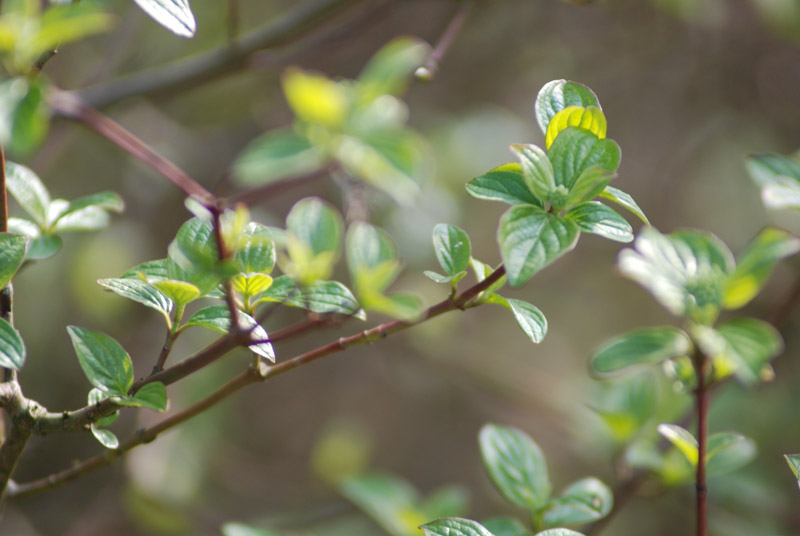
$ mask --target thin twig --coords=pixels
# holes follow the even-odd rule
[[[250,56],[257,51],[282,46],[329,20],[334,15],[363,0],[308,0],[300,3],[290,11],[263,28],[237,39],[235,48],[228,46],[152,69],[123,77],[79,91],[82,98],[96,108],[102,108],[119,101],[134,96],[145,96],[181,90],[239,69],[245,66]]]
[[[224,208],[232,206],[238,203],[243,203],[252,206],[265,201],[282,193],[324,177],[330,174],[332,168],[328,166],[313,171],[298,177],[294,177],[273,182],[260,186],[245,190],[221,199],[217,205]]]
[[[416,77],[421,80],[426,81],[430,81],[435,75],[438,70],[441,61],[460,32],[474,4],[474,0],[461,0],[455,14],[446,27],[443,33],[432,52],[423,66],[419,67],[416,72]]]
[[[697,386],[695,390],[695,409],[697,417],[697,429],[698,457],[696,471],[696,536],[707,536],[707,496],[706,473],[706,448],[708,431],[707,416],[708,418],[709,398],[708,383],[706,377],[708,359],[699,351],[695,351],[692,359],[697,379]]]

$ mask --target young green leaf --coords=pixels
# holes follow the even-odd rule
[[[4,318],[0,318],[0,367],[16,370],[19,370],[25,362],[26,355],[26,351],[24,343],[18,331]]]
[[[347,478],[340,483],[339,492],[346,498],[361,509],[383,528],[389,535],[400,536],[413,533],[417,526],[424,521],[418,509],[421,498],[417,492],[407,481],[391,475],[378,473],[368,473]]]
[[[650,225],[649,221],[642,210],[630,195],[616,188],[607,185],[604,190],[599,195],[603,198],[611,201],[625,208],[642,220],[645,224]]]
[[[271,276],[261,273],[241,273],[234,275],[231,279],[232,288],[245,299],[247,299],[258,295],[265,291],[271,286],[273,279]]]
[[[519,326],[526,335],[535,343],[540,343],[546,335],[548,326],[547,321],[543,313],[534,305],[522,300],[501,297],[501,296],[494,294],[487,301],[490,303],[495,303],[505,307],[511,310]]]
[[[411,77],[418,67],[422,65],[429,55],[431,50],[430,46],[420,39],[411,37],[401,37],[394,39],[375,53],[359,75],[358,80],[359,97],[362,102],[369,102],[381,95],[387,94],[396,95],[403,93]]]
[[[567,487],[560,496],[551,499],[544,511],[543,520],[545,526],[550,527],[588,523],[599,520],[608,515],[613,506],[613,495],[610,489],[602,482],[596,478],[590,477],[576,482]]]
[[[471,247],[469,238],[465,231],[456,226],[445,224],[438,224],[434,227],[433,234],[433,240],[434,250],[436,257],[446,274],[453,277],[465,270],[469,264],[471,252]]]
[[[556,185],[563,185],[567,190],[571,190],[579,177],[584,171],[596,165],[612,173],[617,171],[621,158],[621,151],[616,142],[610,139],[599,139],[594,133],[575,127],[568,127],[560,133],[548,151],[548,157],[552,163]]]
[[[151,280],[150,284],[178,306],[183,306],[193,301],[201,296],[201,292],[199,288],[193,284],[184,281],[169,279],[158,279]]]
[[[289,68],[282,77],[282,83],[285,96],[290,107],[298,119],[311,124],[315,124],[329,128],[340,128],[346,119],[350,109],[350,96],[345,85],[335,81],[321,74],[308,72],[295,68]]]
[[[341,245],[344,227],[341,215],[328,203],[318,198],[311,198],[302,199],[293,206],[286,218],[286,226],[288,231],[292,233],[310,247],[311,253],[315,255],[330,251],[335,253],[335,261],[341,250]]]
[[[222,278],[220,273],[212,266],[206,266],[199,264],[193,265],[189,264],[187,269],[183,268],[170,256],[165,263],[167,278],[169,280],[182,281],[195,286],[200,291],[200,295],[203,296],[218,288]],[[158,276],[148,277],[148,280],[154,282],[161,278],[159,274]],[[187,259],[183,258],[184,263]],[[170,250],[170,254],[174,253]]]
[[[566,219],[576,222],[582,231],[597,235],[610,240],[626,243],[633,241],[634,237],[632,228],[628,222],[612,209],[597,201],[588,201],[571,208],[565,215]]]
[[[15,77],[0,82],[0,145],[5,146],[12,155],[28,155],[45,139],[48,130],[50,110],[46,101],[47,88],[41,78],[33,77],[30,80],[22,77]],[[26,62],[22,68],[26,70],[30,68],[30,64]]]
[[[290,305],[299,306],[320,314],[328,314],[332,313],[350,315],[362,320],[366,320],[366,315],[360,307],[358,302],[350,290],[340,282],[334,281],[317,281],[303,288],[302,294],[291,298],[287,301]]]
[[[167,402],[166,390],[164,384],[160,382],[152,382],[144,385],[132,396],[112,397],[115,402],[125,406],[144,407],[157,411],[162,412],[166,410]]]
[[[11,162],[6,162],[6,182],[8,190],[20,205],[33,219],[41,228],[46,228],[48,224],[48,212],[51,200],[48,190],[36,174],[30,168]]]
[[[794,158],[775,154],[762,154],[749,157],[746,162],[747,168],[755,182],[761,189],[762,201],[767,208],[773,209],[800,208],[800,161]]]
[[[423,275],[436,283],[444,284],[445,283],[449,283],[453,285],[459,281],[468,274],[464,271],[460,272],[453,276],[444,276],[436,272],[428,270],[423,271]]]
[[[134,0],[135,3],[146,13],[159,24],[176,35],[186,38],[190,38],[194,36],[196,29],[196,22],[188,0]]]
[[[466,190],[471,196],[481,199],[499,201],[513,205],[522,204],[530,204],[543,208],[543,202],[532,194],[523,178],[521,165],[517,163],[511,163],[500,166],[470,180],[466,185]]]
[[[120,196],[114,192],[110,191],[105,191],[78,198],[70,202],[66,209],[60,214],[59,218],[63,218],[74,213],[88,208],[93,207],[107,211],[111,211],[119,213],[124,210],[124,203]]]
[[[592,365],[597,372],[604,373],[613,372],[632,365],[647,364],[655,364],[673,358],[688,355],[692,349],[692,344],[687,334],[680,329],[670,326],[663,326],[652,328],[642,328],[617,337],[605,343],[595,354],[592,359]]]
[[[719,374],[732,373],[740,380],[746,384],[752,385],[758,383],[763,377],[763,372],[768,363],[783,350],[783,342],[780,334],[775,327],[768,323],[754,318],[734,318],[717,326],[716,330],[724,342],[721,353],[713,354],[715,372]]]
[[[27,236],[17,234],[5,233],[0,233],[0,288],[5,287],[12,279],[21,265],[25,258],[29,240]]]
[[[604,190],[616,174],[597,166],[593,166],[584,170],[578,177],[575,182],[566,199],[565,208],[569,208],[584,202],[592,200]]]
[[[753,441],[738,433],[721,432],[708,436],[706,456],[707,470],[708,476],[717,476],[731,472],[747,464],[755,458],[757,449]]]
[[[113,292],[118,295],[135,301],[160,312],[169,320],[171,314],[174,306],[174,302],[162,292],[150,284],[140,279],[128,278],[121,278],[117,279],[101,279],[97,281],[102,287]]]
[[[133,369],[130,357],[126,351],[112,338],[107,335],[74,326],[68,326],[67,330],[81,366],[87,378],[93,386],[111,395],[126,396],[133,383]]]
[[[90,427],[91,432],[96,439],[105,447],[109,449],[114,449],[118,448],[119,444],[119,440],[110,430],[98,428],[94,423]]]
[[[241,273],[256,273],[271,274],[276,261],[276,250],[273,232],[267,227],[255,222],[250,222],[244,229],[236,245],[236,252],[234,258],[235,268]]]
[[[559,112],[569,106],[580,106],[584,107],[593,106],[600,108],[599,100],[592,90],[586,86],[578,83],[561,79],[548,82],[538,93],[535,105],[535,113],[537,121],[543,134],[546,134],[551,119]]]
[[[109,394],[97,388],[92,388],[87,395],[87,405],[95,405],[110,397]],[[114,423],[117,419],[119,415],[119,411],[116,411],[108,416],[98,419],[93,423],[98,427],[105,427]]]
[[[288,128],[269,131],[253,140],[237,157],[233,165],[234,175],[244,184],[258,185],[286,178],[299,176],[311,173],[325,165],[325,159],[306,137],[293,129]]]
[[[792,472],[794,476],[797,480],[798,486],[800,489],[800,454],[785,454],[784,457]]]
[[[393,261],[397,259],[397,248],[390,235],[383,230],[368,223],[362,222],[354,222],[348,229],[345,242],[348,266],[354,279],[357,271],[365,268],[374,269],[388,261]]]
[[[495,536],[533,536],[533,533],[526,529],[523,524],[514,518],[506,517],[495,517],[489,519],[483,520],[482,524],[489,532]]]
[[[425,536],[495,536],[479,523],[472,520],[460,518],[443,518],[421,525]]]
[[[554,173],[553,167],[546,153],[536,145],[528,144],[511,145],[512,150],[520,160],[523,181],[529,190],[533,193],[535,197],[543,201],[548,200],[556,188]]]
[[[503,496],[514,504],[533,510],[537,510],[546,504],[551,492],[551,486],[543,453],[537,444],[528,436],[518,429],[491,424],[483,427],[479,435],[479,443],[484,465],[494,483]]]
[[[225,334],[229,333],[231,326],[230,314],[226,305],[212,305],[199,310],[181,327],[201,326]],[[254,353],[274,362],[275,358],[274,350],[269,340],[268,334],[264,328],[258,324],[254,318],[240,310],[238,313],[241,329],[250,330],[251,338],[259,342],[249,345],[248,348]]]
[[[550,121],[547,128],[546,137],[546,148],[549,149],[557,137],[559,133],[569,127],[574,127],[582,129],[594,134],[600,141],[606,137],[607,129],[607,124],[606,119],[603,113],[598,107],[592,106],[585,107],[579,106],[568,106],[556,114]]]
[[[148,261],[133,267],[122,274],[121,278],[126,279],[142,279],[142,276],[147,277],[166,279],[170,278],[168,271],[168,263],[167,259],[157,259],[159,260]]]
[[[736,268],[731,277],[726,281],[723,306],[728,309],[736,309],[745,305],[756,296],[768,279],[775,265],[779,260],[793,255],[800,251],[800,240],[789,232],[773,227],[768,227],[761,232],[748,246],[744,252],[737,258]]]
[[[213,228],[210,221],[196,217],[189,220],[182,225],[169,247],[169,258],[184,271],[209,271],[215,266],[219,258],[219,253]],[[186,280],[182,278],[170,275],[172,279]]]
[[[676,446],[693,467],[696,467],[698,462],[698,443],[694,436],[687,430],[677,425],[671,424],[660,424],[657,431],[664,437]]]
[[[579,237],[579,228],[575,222],[561,218],[532,205],[520,205],[509,208],[502,217],[498,229],[498,240],[509,281],[512,286],[519,286],[540,270],[574,247]]]

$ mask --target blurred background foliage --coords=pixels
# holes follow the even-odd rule
[[[637,285],[619,276],[614,267],[619,245],[586,234],[573,252],[510,295],[535,303],[549,318],[550,330],[543,344],[533,346],[499,307],[446,315],[387,341],[358,348],[238,396],[127,456],[123,462],[52,492],[7,505],[0,532],[17,535],[213,535],[228,521],[240,521],[296,536],[370,535],[386,533],[342,497],[340,479],[367,469],[402,476],[419,511],[432,513],[431,493],[445,485],[462,486],[444,493],[450,511],[478,518],[512,512],[493,489],[480,464],[476,433],[488,421],[524,429],[543,447],[553,480],[562,483],[593,474],[613,486],[621,452],[613,434],[593,408],[612,409],[620,390],[589,377],[586,361],[594,348],[610,336],[640,326],[672,321]],[[800,146],[800,0],[606,0],[583,5],[547,0],[479,0],[431,83],[413,85],[406,96],[412,126],[430,141],[436,162],[416,203],[401,207],[376,194],[367,206],[370,218],[393,234],[406,267],[400,286],[438,302],[445,290],[424,278],[421,271],[436,267],[430,236],[434,224],[447,221],[468,231],[476,258],[499,263],[494,229],[504,207],[470,198],[463,188],[469,178],[512,159],[509,143],[544,143],[532,113],[536,91],[550,79],[565,78],[588,84],[599,97],[624,158],[615,185],[632,194],[660,231],[695,226],[715,233],[737,252],[769,222],[800,232],[798,213],[766,213],[742,162],[747,153],[770,151],[788,154]],[[148,370],[162,342],[162,319],[154,312],[103,291],[95,279],[117,276],[138,262],[160,257],[187,214],[179,192],[106,141],[78,125],[57,118],[41,151],[21,160],[34,169],[57,197],[73,198],[105,188],[120,192],[128,208],[106,230],[87,236],[65,236],[65,248],[52,260],[31,266],[15,281],[15,316],[30,356],[21,377],[26,394],[52,409],[81,407],[88,389],[63,326],[74,323],[112,334],[131,353],[139,375]],[[223,193],[237,189],[226,173],[236,155],[261,132],[288,124],[292,116],[281,92],[280,75],[289,64],[351,79],[378,48],[396,35],[415,35],[435,43],[457,6],[450,0],[361,1],[319,29],[279,48],[254,55],[245,69],[176,91],[125,99],[105,111],[207,186]],[[710,481],[712,532],[727,535],[799,533],[800,497],[781,454],[800,450],[800,430],[797,426],[800,312],[794,312],[781,327],[787,350],[775,363],[776,379],[751,391],[732,383],[716,391],[710,418],[712,432],[734,429],[758,442],[758,457],[744,469]],[[112,32],[62,47],[43,72],[59,88],[77,89],[226,45],[228,2],[193,2],[198,30],[194,40],[179,39],[154,23],[130,1],[110,0],[101,4],[117,16]],[[687,483],[664,493],[656,486],[646,487],[606,529],[606,534],[673,534],[691,525],[693,487]],[[89,433],[34,438],[15,477],[22,482],[49,473],[101,449]],[[278,194],[251,208],[255,220],[279,225],[294,202],[314,193],[341,207],[341,192],[332,181],[321,179]],[[197,399],[249,359],[244,351],[169,389],[173,408]],[[765,319],[780,305],[800,272],[800,260],[780,265],[767,288],[744,312]],[[236,0],[240,33],[261,27],[299,4],[294,0]],[[636,395],[668,418],[679,418],[687,402],[652,378],[653,386]],[[324,330],[277,346],[279,360],[340,335]],[[113,428],[122,439],[157,415],[125,411]],[[175,356],[211,339],[209,334],[193,333],[180,340]],[[299,318],[299,311],[280,311],[265,326],[273,330]],[[357,504],[359,490],[344,491]]]

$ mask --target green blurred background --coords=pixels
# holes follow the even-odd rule
[[[585,234],[575,251],[507,295],[531,301],[547,315],[551,330],[542,345],[531,345],[504,309],[488,307],[440,318],[380,343],[354,349],[248,390],[107,468],[50,493],[10,503],[0,519],[0,533],[12,535],[215,535],[231,519],[273,528],[285,535],[361,535],[383,534],[324,481],[340,464],[400,474],[425,494],[445,484],[461,484],[471,497],[467,514],[474,518],[514,512],[493,489],[481,466],[476,437],[481,424],[495,422],[523,428],[544,448],[555,489],[591,474],[614,486],[617,448],[591,408],[602,404],[604,385],[589,376],[587,362],[592,350],[609,337],[637,326],[674,322],[643,290],[614,271],[619,245]],[[507,147],[514,142],[544,143],[532,114],[537,90],[550,79],[565,78],[588,84],[602,101],[611,136],[622,146],[623,162],[614,185],[632,194],[660,231],[693,226],[714,232],[738,252],[768,222],[800,232],[797,213],[766,213],[742,162],[752,152],[793,152],[800,144],[800,0],[608,0],[580,6],[549,0],[479,0],[432,82],[409,88],[410,123],[431,141],[437,166],[415,207],[401,208],[378,198],[370,218],[394,235],[407,266],[399,286],[422,294],[430,305],[445,295],[421,273],[436,266],[429,234],[437,222],[452,222],[468,231],[477,258],[499,264],[494,230],[504,206],[467,197],[463,185],[470,177],[513,159]],[[138,262],[163,257],[177,227],[188,217],[180,192],[109,143],[75,123],[57,120],[44,147],[28,163],[59,197],[71,198],[110,188],[126,199],[127,211],[102,232],[65,238],[65,249],[49,261],[32,266],[15,281],[16,324],[27,341],[29,359],[20,377],[26,393],[52,410],[82,407],[88,388],[63,326],[71,323],[111,334],[128,349],[139,376],[151,367],[163,339],[162,319],[154,312],[101,290],[97,278],[116,277]],[[354,77],[372,53],[394,36],[410,34],[435,42],[454,12],[455,2],[442,0],[364,2],[318,31],[278,50],[255,55],[248,69],[176,93],[124,100],[106,111],[208,187],[234,191],[234,183],[218,184],[236,156],[257,134],[292,121],[278,79],[287,65],[320,70],[332,76]],[[758,458],[741,471],[710,481],[712,534],[800,534],[800,494],[781,454],[800,451],[797,313],[782,326],[787,351],[775,362],[776,380],[753,391],[731,384],[718,391],[712,404],[711,431],[735,430],[757,440]],[[179,39],[149,20],[131,1],[104,2],[118,17],[114,32],[66,47],[45,67],[46,76],[63,89],[79,88],[222,46],[226,35],[226,2],[193,1],[199,31],[193,40]],[[693,487],[685,484],[662,493],[654,485],[627,505],[604,533],[664,535],[689,532],[693,517]],[[40,477],[102,450],[88,432],[33,438],[15,477],[20,482]],[[197,399],[248,363],[246,353],[232,356],[168,390],[173,409]],[[331,181],[322,180],[282,193],[250,210],[261,223],[280,224],[294,201],[319,194],[341,207],[340,193]],[[795,283],[800,261],[780,265],[765,291],[743,313],[764,318],[771,313]],[[242,33],[263,26],[300,1],[238,0]],[[279,360],[364,328],[353,323],[276,346]],[[112,428],[121,439],[161,417],[151,412],[128,411]],[[173,360],[213,339],[211,335],[189,333],[173,354]],[[271,316],[268,331],[300,319],[295,310]],[[680,416],[681,398],[666,398]]]

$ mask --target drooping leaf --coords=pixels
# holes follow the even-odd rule
[[[519,506],[533,510],[537,510],[546,504],[551,492],[551,486],[543,453],[537,444],[528,436],[518,429],[491,424],[483,427],[479,435],[479,443],[484,465],[492,480],[502,495],[511,502]]]
[[[649,225],[649,221],[642,210],[630,195],[618,189],[611,186],[606,186],[604,190],[599,194],[602,198],[607,199],[625,208],[642,220],[645,224]]]
[[[26,349],[23,341],[18,331],[4,318],[0,318],[0,367],[16,370],[18,370],[23,366],[26,356]]]
[[[779,260],[793,255],[800,251],[800,239],[785,230],[773,227],[768,227],[761,232],[748,246],[744,252],[737,258],[736,268],[731,277],[726,281],[723,305],[728,309],[736,309],[745,305],[756,296],[768,279],[775,265]]]
[[[511,163],[500,166],[470,180],[466,185],[467,192],[474,197],[481,199],[500,201],[513,205],[522,204],[530,204],[542,208],[543,204],[528,188],[522,176],[521,164],[516,163]]]
[[[429,55],[431,50],[430,46],[422,40],[412,37],[399,37],[391,41],[376,52],[358,76],[360,99],[365,102],[369,102],[383,94],[398,95],[403,93],[416,69],[422,65]]]
[[[551,195],[556,188],[553,166],[545,152],[536,145],[528,144],[522,145],[512,145],[511,147],[520,161],[523,180],[529,191],[533,193],[535,197],[543,201],[549,200]]]
[[[188,0],[133,0],[141,9],[162,26],[180,37],[190,38],[194,36],[196,29],[196,22]]]
[[[591,477],[577,481],[566,488],[559,497],[553,498],[548,504],[543,515],[544,526],[551,527],[589,523],[603,518],[608,515],[613,506],[613,495],[610,489],[602,482],[595,478]]]
[[[597,201],[588,201],[575,206],[564,215],[566,219],[576,222],[582,231],[598,235],[610,240],[626,243],[633,241],[634,237],[632,227],[625,219],[612,209]]]
[[[479,523],[472,520],[461,518],[443,518],[420,525],[424,532],[425,536],[495,536]]]
[[[597,106],[568,106],[556,114],[550,121],[547,128],[546,137],[546,148],[549,149],[557,137],[559,133],[569,127],[574,127],[582,129],[594,134],[600,141],[606,137],[607,127],[606,119],[602,111]]]
[[[509,281],[512,286],[519,286],[540,270],[574,247],[579,237],[578,224],[549,213],[538,207],[529,205],[512,206],[502,217],[498,229],[498,240]]]
[[[7,233],[0,233],[0,289],[4,287],[14,276],[21,265],[25,258],[29,240],[29,238],[23,235]]]
[[[675,446],[676,446],[693,467],[696,467],[698,462],[698,444],[696,438],[687,430],[677,425],[671,424],[660,424],[658,427],[658,432]]]
[[[465,231],[458,227],[446,224],[438,224],[434,227],[433,234],[433,238],[434,250],[436,257],[446,274],[453,276],[465,270],[468,266],[471,253],[471,246],[469,238]]]
[[[511,310],[519,326],[526,335],[535,343],[540,343],[546,334],[548,326],[547,321],[543,313],[534,305],[522,300],[516,299],[506,298],[496,295],[494,295],[487,301],[501,305]]]
[[[641,231],[634,244],[636,249],[625,249],[620,253],[618,263],[620,270],[649,290],[660,303],[673,314],[688,317],[698,323],[709,324],[717,317],[723,300],[724,286],[735,265],[732,254],[725,244],[709,233],[689,230],[664,235],[649,226]]]
[[[51,201],[49,192],[37,175],[30,169],[24,166],[6,161],[6,182],[8,190],[20,205],[33,219],[41,228],[46,228],[48,223],[48,211]]]
[[[604,344],[595,354],[592,359],[592,364],[595,370],[601,373],[612,372],[633,365],[658,363],[668,359],[688,355],[692,349],[691,341],[686,333],[679,329],[671,326],[638,329],[612,339]]]
[[[586,86],[578,83],[561,79],[563,80],[554,80],[544,85],[538,94],[535,105],[535,113],[537,121],[543,134],[546,134],[551,119],[559,112],[569,106],[580,106],[584,107],[593,106],[600,108],[600,104],[594,92]]]
[[[256,185],[263,184],[282,179],[304,175],[321,168],[325,165],[325,159],[306,137],[293,129],[277,129],[272,130],[253,140],[237,157],[233,165],[234,175],[244,184]]]
[[[97,281],[101,286],[121,296],[135,301],[160,312],[168,319],[173,309],[174,305],[173,301],[162,292],[150,284],[140,279],[128,278],[120,278],[118,279],[101,279]]]
[[[120,344],[112,338],[105,334],[74,326],[68,326],[67,330],[81,366],[87,378],[93,386],[111,395],[126,396],[133,383],[133,369],[130,357]]]
[[[592,167],[597,166],[610,172],[616,172],[619,166],[621,158],[621,150],[615,141],[610,139],[599,139],[594,133],[575,127],[568,127],[560,133],[548,151],[548,157],[552,163],[556,185],[562,185],[570,191],[580,175],[586,170]]]

